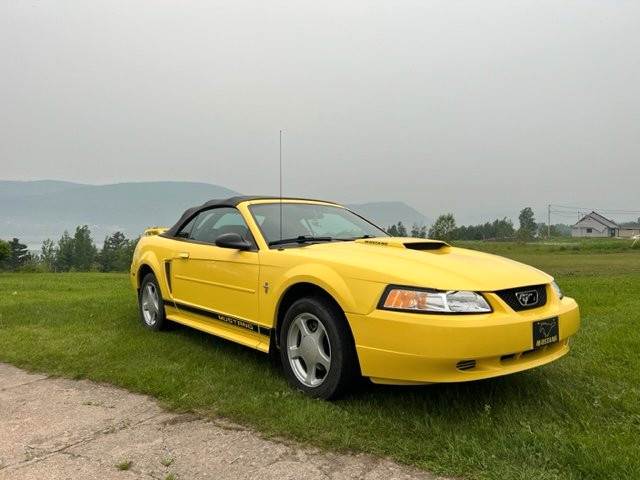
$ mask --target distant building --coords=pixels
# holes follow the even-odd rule
[[[572,237],[616,237],[620,236],[621,227],[614,222],[602,216],[595,212],[591,212],[583,217],[581,220],[571,227]]]
[[[639,235],[640,237],[640,225],[624,225],[626,226],[621,226],[620,229],[619,236],[623,238],[638,238]]]

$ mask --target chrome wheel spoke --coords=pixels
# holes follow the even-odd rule
[[[143,290],[141,302],[142,306],[142,311],[144,320],[147,325],[152,326],[156,323],[160,309],[159,299],[157,290],[152,283],[148,283]]]
[[[293,360],[298,359],[301,357],[300,351],[299,347],[294,346],[290,346],[288,349],[289,354],[289,358]]]
[[[303,338],[312,334],[311,330],[310,330],[306,320],[302,316],[298,316],[294,322],[294,326],[298,328],[300,332],[300,333]]]
[[[307,387],[316,387],[323,383],[330,368],[331,364],[330,344],[326,329],[320,320],[314,315],[310,313],[301,313],[292,322],[287,335],[287,353],[290,367],[298,380]]]
[[[323,366],[326,371],[328,372],[330,365],[331,361],[329,356],[325,353],[321,351],[322,352],[319,352],[318,360],[318,364]]]
[[[309,385],[313,385],[317,383],[316,370],[315,365],[307,369],[306,375],[305,378],[305,382]]]
[[[153,307],[154,312],[155,312],[159,311],[159,303],[157,295],[154,295],[152,299]]]

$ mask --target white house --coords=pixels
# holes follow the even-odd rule
[[[583,217],[581,220],[571,227],[572,237],[619,237],[621,227],[614,222],[602,216],[595,212],[591,212]]]

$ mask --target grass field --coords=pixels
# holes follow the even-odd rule
[[[139,324],[135,297],[124,274],[0,274],[0,361],[56,375],[108,382],[157,397],[169,408],[212,416],[221,415],[252,426],[266,435],[285,436],[330,449],[368,452],[383,455],[445,475],[484,479],[601,479],[640,478],[640,333],[638,326],[640,307],[640,251],[605,253],[596,251],[539,251],[515,246],[499,253],[535,265],[554,275],[568,296],[576,297],[581,307],[583,326],[574,340],[569,355],[552,364],[528,372],[474,383],[417,387],[390,387],[367,385],[348,398],[332,403],[309,399],[289,388],[279,368],[270,364],[265,355],[180,326],[163,333],[150,333]]]

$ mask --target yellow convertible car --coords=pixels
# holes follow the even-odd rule
[[[324,201],[259,197],[237,197],[224,200],[215,200],[187,210],[171,229],[148,229],[136,247],[131,268],[131,284],[137,290],[142,323],[151,330],[162,330],[168,319],[262,351],[280,359],[289,383],[309,396],[327,399],[343,394],[362,376],[383,384],[417,384],[477,380],[521,371],[548,363],[569,352],[569,337],[579,329],[579,311],[575,300],[564,296],[552,277],[536,269],[504,258],[454,247],[441,241],[393,237],[341,205]]]

